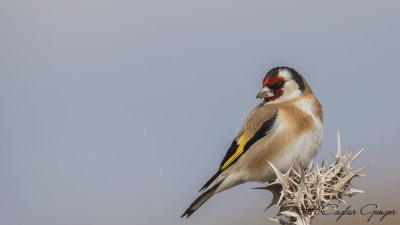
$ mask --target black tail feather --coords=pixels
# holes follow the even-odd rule
[[[220,182],[199,196],[186,210],[182,215],[181,217],[188,217],[193,213],[203,204],[211,197],[215,194],[215,191],[222,182],[222,181]]]
[[[200,192],[208,187],[221,173],[222,171],[220,170],[212,176],[206,183],[199,191]]]

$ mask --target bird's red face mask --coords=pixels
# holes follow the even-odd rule
[[[283,95],[284,91],[283,88],[285,84],[285,79],[277,74],[273,76],[266,76],[263,81],[262,86],[263,84],[263,89],[258,93],[257,98],[264,98],[265,101],[269,102],[274,101]]]

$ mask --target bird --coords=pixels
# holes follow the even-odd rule
[[[213,195],[246,182],[273,182],[276,178],[274,171],[270,164],[271,162],[278,170],[286,172],[297,161],[304,169],[317,152],[321,144],[323,133],[323,117],[322,106],[303,76],[294,69],[286,66],[279,66],[268,71],[262,81],[262,88],[256,97],[261,99],[260,103],[249,113],[237,135],[230,146],[217,171],[205,184],[200,190],[201,194],[185,211],[181,217],[189,217]]]

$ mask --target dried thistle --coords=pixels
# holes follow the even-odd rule
[[[350,166],[359,155],[365,148],[362,149],[351,158],[353,151],[348,151],[343,157],[341,151],[340,136],[338,132],[338,147],[336,156],[332,155],[335,161],[330,165],[323,162],[320,168],[316,165],[314,169],[313,159],[310,162],[308,168],[305,169],[301,167],[299,162],[296,163],[296,169],[292,167],[283,175],[271,162],[270,164],[277,176],[276,180],[263,189],[271,191],[273,195],[273,200],[267,209],[276,203],[279,210],[278,214],[273,218],[269,218],[281,224],[285,224],[306,225],[310,224],[312,219],[322,211],[331,208],[336,208],[335,200],[339,203],[347,204],[343,199],[344,195],[350,197],[358,193],[365,193],[357,189],[350,183],[353,178],[357,176],[363,176],[358,173],[367,168],[367,166],[361,168],[353,172]]]

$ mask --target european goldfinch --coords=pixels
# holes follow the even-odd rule
[[[304,168],[318,150],[323,136],[323,124],[322,107],[306,81],[296,70],[286,67],[277,67],[268,72],[262,82],[262,89],[257,96],[263,100],[248,115],[239,133],[232,143],[221,163],[218,170],[200,190],[205,190],[188,208],[181,217],[188,217],[194,212],[206,201],[215,194],[240,184],[251,181],[264,182],[271,182],[276,178],[269,162],[276,166],[281,172],[286,172],[297,159]]]

